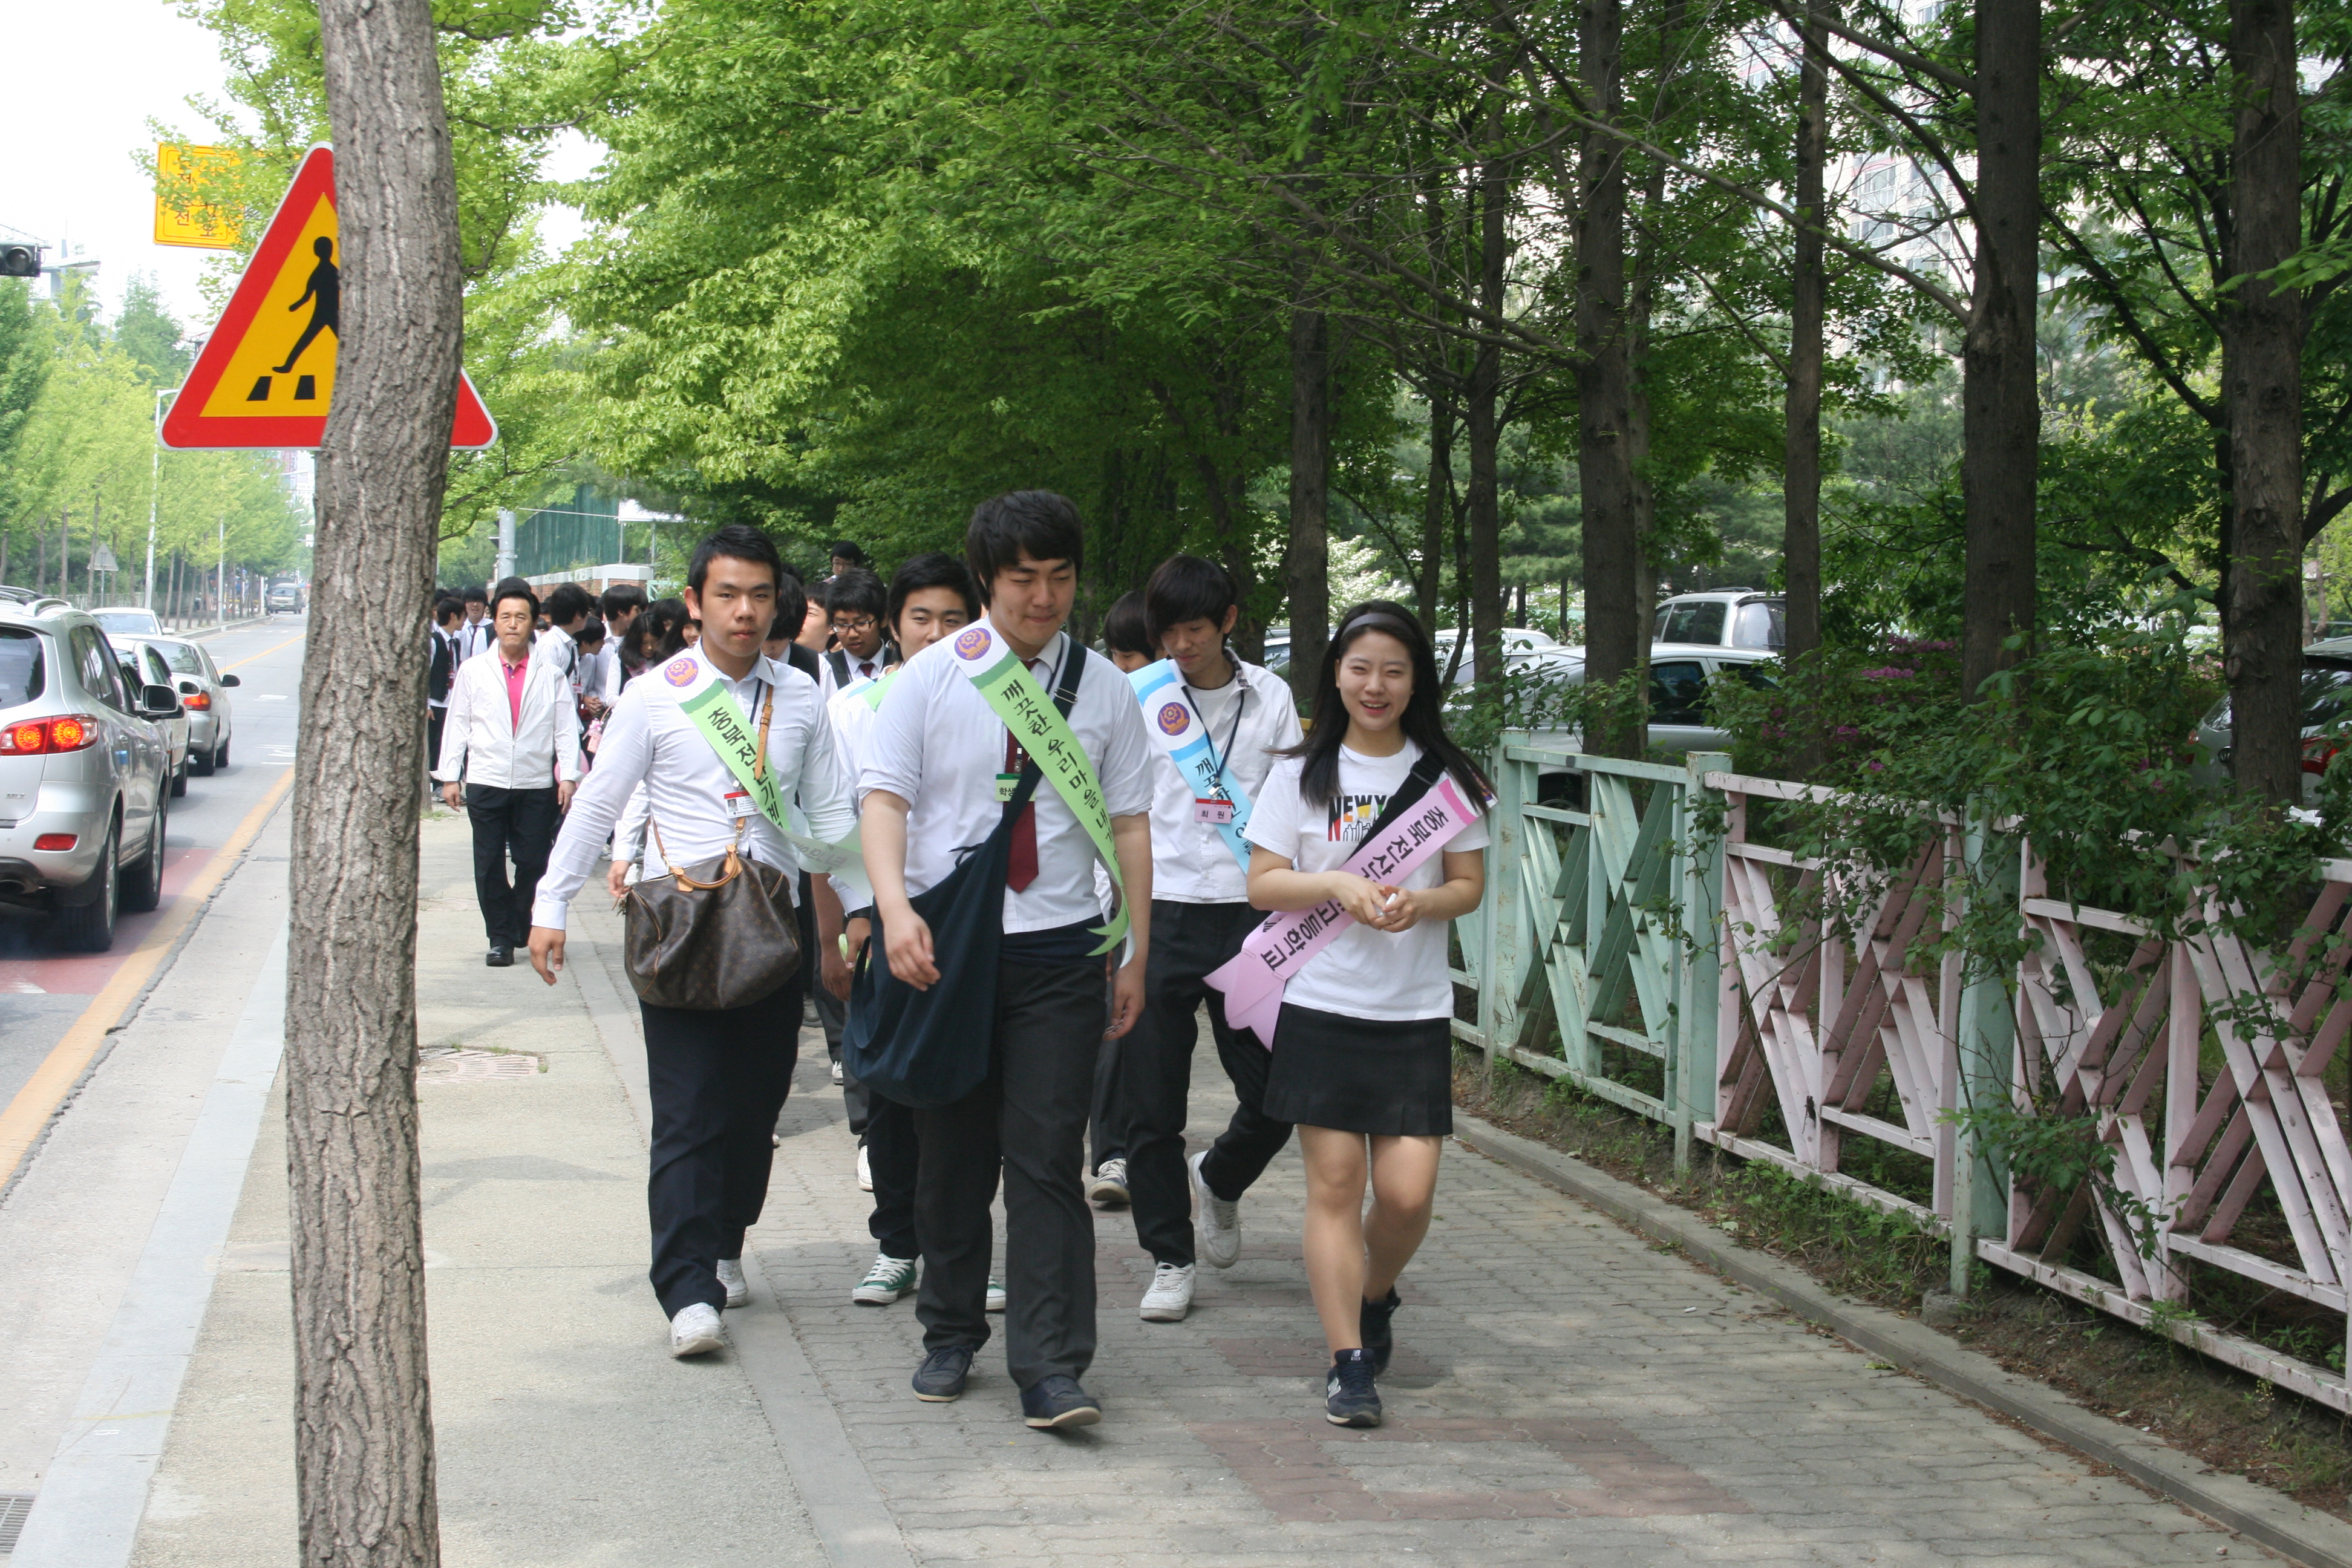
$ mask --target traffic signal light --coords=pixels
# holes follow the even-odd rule
[[[36,278],[40,274],[39,258],[41,246],[14,242],[0,242],[0,277],[21,278]]]

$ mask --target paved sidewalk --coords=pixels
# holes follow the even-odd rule
[[[671,1362],[644,1271],[642,1054],[617,969],[617,922],[586,900],[563,984],[482,968],[461,822],[425,825],[425,1040],[532,1054],[429,1062],[422,1097],[435,1408],[439,1422],[445,1555],[450,1564],[898,1564],[1007,1560],[1090,1567],[1418,1561],[1452,1564],[1873,1563],[2166,1564],[2263,1556],[2221,1531],[1824,1337],[1559,1194],[1455,1147],[1448,1150],[1431,1240],[1407,1278],[1384,1428],[1344,1434],[1320,1419],[1320,1346],[1298,1261],[1299,1163],[1286,1152],[1245,1205],[1243,1262],[1204,1276],[1193,1316],[1181,1325],[1142,1324],[1133,1311],[1150,1268],[1122,1213],[1098,1222],[1101,1350],[1087,1385],[1106,1405],[1103,1426],[1064,1436],[1027,1432],[993,1344],[960,1404],[924,1405],[906,1387],[920,1350],[911,1303],[858,1309],[846,1297],[872,1254],[840,1100],[810,1030],[753,1258],[763,1282],[751,1309],[729,1314],[732,1348],[698,1363]],[[273,1116],[252,1172],[134,1560],[157,1566],[289,1562],[293,1556],[282,1153]],[[1214,1126],[1229,1099],[1205,1045],[1196,1063],[1195,1131]]]

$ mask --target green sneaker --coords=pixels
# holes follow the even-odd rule
[[[865,1279],[853,1289],[852,1298],[854,1303],[871,1305],[888,1305],[913,1292],[917,1282],[917,1263],[915,1259],[900,1259],[883,1254],[877,1256]]]

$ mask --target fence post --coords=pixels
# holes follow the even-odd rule
[[[1508,759],[1507,746],[1531,741],[1528,731],[1505,731],[1496,745],[1492,779],[1498,795],[1492,813],[1486,894],[1481,911],[1485,952],[1479,988],[1478,1025],[1484,1042],[1485,1090],[1491,1095],[1494,1067],[1506,1030],[1517,1037],[1523,896],[1520,865],[1525,854],[1526,765]]]
[[[1701,752],[1687,754],[1688,782],[1681,786],[1682,807],[1678,815],[1676,857],[1681,872],[1682,953],[1676,998],[1669,1100],[1675,1138],[1675,1167],[1678,1177],[1687,1176],[1692,1163],[1694,1121],[1712,1119],[1717,1077],[1717,1041],[1720,1006],[1719,919],[1724,862],[1720,825],[1699,837],[1706,800],[1720,797],[1704,783],[1707,772],[1729,772],[1731,758],[1727,753]]]
[[[2010,1090],[2015,1036],[2015,1016],[2008,975],[1984,973],[1967,958],[1957,1024],[1958,1105],[1963,1111],[1999,1102]],[[2007,1199],[2004,1176],[1990,1152],[1980,1149],[1974,1129],[1964,1121],[1955,1131],[1949,1289],[1954,1296],[1967,1296],[1978,1236],[2007,1236]],[[1962,830],[1963,899],[1994,900],[2016,906],[2021,844],[1992,831],[1978,801],[1970,800]]]

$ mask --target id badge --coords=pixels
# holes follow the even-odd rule
[[[1010,803],[1018,786],[1020,776],[1017,773],[1000,773],[996,777],[996,798],[1000,805]]]
[[[1220,826],[1229,825],[1234,820],[1235,809],[1233,802],[1223,798],[1207,799],[1196,798],[1194,802],[1194,819],[1197,823]]]

